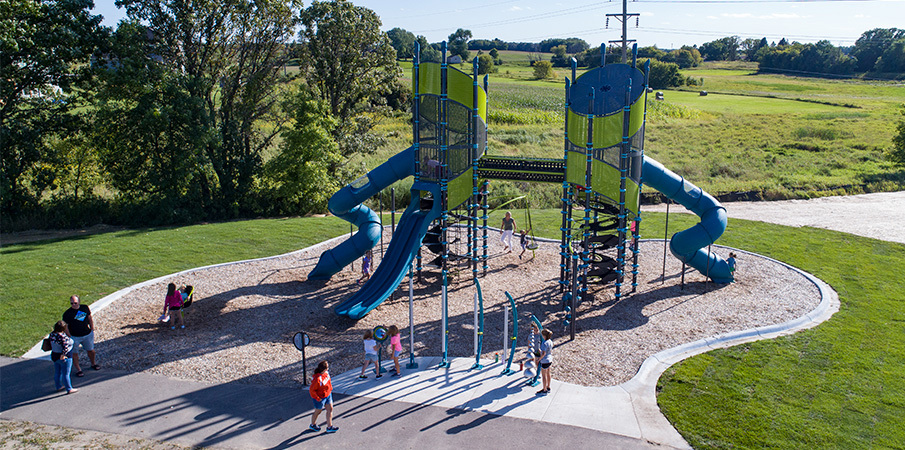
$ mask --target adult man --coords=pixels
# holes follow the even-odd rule
[[[95,370],[100,370],[101,367],[96,363],[96,353],[94,349],[94,331],[95,327],[90,309],[87,305],[81,305],[79,297],[76,294],[70,297],[70,308],[63,313],[62,319],[67,323],[70,334],[73,340],[73,352],[72,361],[77,377],[84,377],[84,372],[80,369],[79,358],[79,346],[82,346],[86,351],[90,359],[91,367]]]

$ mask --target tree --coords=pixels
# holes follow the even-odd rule
[[[449,35],[448,40],[448,48],[451,56],[455,56],[457,55],[461,57],[462,61],[467,61],[470,54],[468,50],[468,40],[472,38],[472,31],[459,28],[457,31]]]
[[[324,102],[320,100],[305,86],[301,86],[288,100],[284,108],[293,114],[293,123],[283,134],[283,142],[279,154],[266,163],[264,172],[265,194],[271,214],[304,214],[326,211],[329,198],[341,185],[336,172],[342,159],[338,146],[332,136],[332,131],[338,124],[330,115]]]
[[[888,154],[889,159],[899,166],[905,167],[905,119],[900,119],[896,128],[897,132],[892,141],[893,145]],[[905,104],[903,104],[900,113],[905,117]]]
[[[679,72],[679,66],[674,63],[663,62],[652,59],[650,61],[649,86],[653,89],[664,89],[672,87],[678,87],[683,85],[685,80]]]
[[[905,73],[905,38],[892,42],[886,49],[876,63],[875,70],[879,72],[898,73]]]
[[[22,212],[24,208],[36,206],[43,192],[56,183],[54,168],[57,160],[50,142],[56,135],[65,136],[78,128],[79,117],[72,113],[82,105],[81,89],[91,77],[90,56],[104,43],[107,31],[100,26],[101,17],[90,15],[91,0],[4,0],[0,5],[0,155],[0,214],[5,216]]]
[[[124,7],[130,19],[147,25],[148,33],[154,40],[152,59],[159,59],[177,79],[172,82],[184,91],[190,101],[201,109],[197,116],[206,139],[203,149],[203,157],[212,176],[198,179],[202,190],[210,196],[210,211],[214,216],[233,217],[249,211],[247,201],[262,167],[262,153],[278,135],[285,119],[278,107],[281,94],[277,86],[283,81],[281,69],[289,57],[290,42],[297,26],[297,3],[278,0],[232,0],[187,2],[180,0],[120,0],[118,4]]]
[[[478,58],[478,74],[481,75],[491,73],[493,72],[494,63],[493,61],[493,57],[489,55],[479,55]]]
[[[387,35],[391,42],[391,44],[395,50],[397,58],[402,59],[410,59],[413,57],[414,45],[416,38],[414,34],[398,27],[396,27],[387,32]]]
[[[553,69],[552,63],[548,61],[539,61],[534,64],[534,72],[535,78],[540,80],[552,78],[556,75]]]
[[[699,50],[704,59],[712,61],[718,61],[726,60],[733,61],[738,59],[738,51],[741,39],[737,36],[730,36],[702,44]]]
[[[852,54],[857,60],[857,70],[865,72],[874,70],[877,61],[883,54],[895,41],[905,38],[905,29],[889,28],[876,28],[864,32],[855,43]]]
[[[210,189],[217,184],[204,150],[217,141],[217,131],[211,127],[203,100],[193,95],[188,88],[194,79],[184,75],[175,67],[155,57],[168,52],[161,40],[151,39],[149,29],[135,20],[121,22],[112,39],[106,62],[97,63],[106,70],[99,71],[101,84],[95,98],[96,104],[90,129],[91,140],[98,149],[100,160],[107,174],[107,182],[132,204],[142,205],[154,212],[147,222],[153,224],[170,223],[199,214],[212,200]]]
[[[377,136],[371,133],[374,123],[374,114],[380,115],[383,100],[393,89],[401,70],[395,58],[395,52],[387,35],[380,30],[381,21],[373,10],[356,6],[344,0],[326,2],[314,1],[301,15],[304,28],[300,34],[305,47],[302,69],[309,86],[326,105],[331,116],[336,119],[339,125],[333,129],[332,134],[345,158],[359,152],[374,152]]]
[[[551,58],[551,64],[555,67],[567,67],[570,65],[568,60],[567,49],[566,45],[560,45],[552,48],[551,50],[553,54]]]

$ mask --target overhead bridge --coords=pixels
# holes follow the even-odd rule
[[[492,156],[483,156],[478,163],[478,176],[487,179],[510,180],[550,183],[562,183],[564,179],[565,164],[563,159],[544,158],[527,158]]]

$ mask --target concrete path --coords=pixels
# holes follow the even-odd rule
[[[80,392],[70,395],[53,392],[53,366],[48,360],[0,358],[0,418],[126,435],[190,446],[218,448],[267,449],[298,448],[415,448],[448,449],[505,447],[510,448],[562,448],[639,449],[668,448],[632,438],[581,427],[569,426],[430,405],[346,395],[335,395],[335,423],[341,430],[331,435],[306,431],[312,407],[306,388],[290,389],[236,383],[215,385],[145,374],[111,370],[89,371],[75,382]],[[430,396],[443,396],[443,391],[425,387]]]
[[[892,242],[905,243],[905,198],[905,191],[899,192],[877,193],[846,196],[825,197],[806,200],[795,200],[760,202],[733,202],[724,204],[729,218],[745,219],[798,227],[806,226],[833,230]],[[666,204],[644,205],[643,211],[666,212]],[[688,212],[682,206],[673,204],[670,208],[670,212]]]

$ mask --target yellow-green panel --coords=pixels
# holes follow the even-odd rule
[[[592,177],[591,182],[592,190],[609,198],[615,203],[619,201],[620,177],[619,170],[601,161],[592,160]],[[567,162],[567,170],[566,179],[570,184],[585,185],[586,156],[576,152],[569,152]],[[639,212],[639,187],[633,180],[626,179],[626,209],[635,214]]]
[[[473,191],[473,169],[468,169],[461,175],[449,182],[448,187],[448,192],[447,203],[450,209],[453,209],[469,199]]]
[[[449,99],[462,104],[472,109],[474,97],[473,92],[474,85],[472,77],[454,68],[447,70],[447,94]],[[441,95],[441,66],[436,63],[422,63],[419,67],[419,88],[420,94],[428,94]],[[482,87],[478,85],[478,112],[483,122],[487,122],[486,112],[487,97]]]
[[[440,78],[441,69],[440,65],[435,63],[423,63],[419,65],[419,93],[424,94],[430,94],[441,95],[441,76]],[[413,79],[414,77],[414,67],[413,69]]]
[[[594,128],[593,147],[599,149],[610,147],[621,143],[623,135],[623,113],[620,111],[609,116],[597,117],[593,119]],[[583,147],[587,146],[587,117],[575,113],[569,109],[568,114],[569,123],[568,136],[569,140],[575,145]],[[644,95],[632,105],[630,115],[630,137],[638,132],[643,124],[644,114]]]

